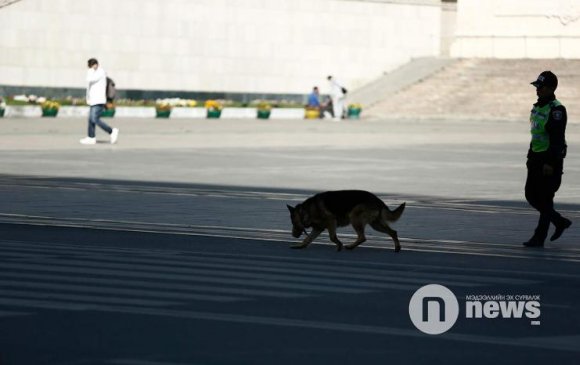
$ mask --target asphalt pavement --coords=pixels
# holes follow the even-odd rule
[[[321,121],[204,121],[110,120],[122,129],[118,145],[110,146],[101,134],[97,146],[79,146],[85,121],[77,119],[60,120],[0,120],[0,329],[0,364],[293,364],[475,363],[576,363],[580,356],[579,271],[580,253],[580,196],[577,185],[580,161],[573,145],[580,145],[575,123],[568,128],[570,150],[562,188],[556,197],[557,208],[575,223],[559,240],[542,249],[525,249],[521,245],[531,234],[538,215],[522,200],[527,124],[495,121],[351,121],[340,123]],[[286,204],[295,205],[317,191],[341,188],[372,190],[391,207],[407,201],[406,213],[394,226],[401,238],[402,252],[395,253],[390,238],[369,229],[367,242],[353,251],[337,252],[325,234],[305,250],[294,250]],[[431,283],[447,287],[458,301],[459,313],[446,332],[436,335],[424,334],[411,320],[410,301],[418,289]],[[468,318],[468,307],[475,303],[486,307],[481,318]],[[356,238],[350,227],[340,229],[339,238],[348,243]],[[497,308],[521,304],[524,309],[519,315]],[[431,321],[438,308],[426,305],[423,314]],[[538,302],[539,316],[525,306]],[[450,319],[446,310],[437,319]]]

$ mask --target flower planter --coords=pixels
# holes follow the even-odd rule
[[[42,117],[56,117],[59,109],[44,109],[43,107],[42,112]]]
[[[257,118],[260,119],[268,119],[270,118],[271,110],[259,110],[258,108],[257,113]]]
[[[210,119],[216,119],[220,118],[221,114],[221,110],[209,109],[207,109],[207,118]]]
[[[171,113],[171,110],[162,110],[156,109],[156,117],[159,118],[169,118]]]
[[[106,109],[102,111],[101,117],[110,117],[110,118],[114,117],[116,110],[115,108],[109,108],[111,109]]]
[[[320,111],[316,109],[305,109],[305,119],[319,119],[320,117]]]
[[[0,109],[0,118],[3,117],[4,117],[5,113],[5,109],[1,108]]]
[[[349,119],[360,119],[360,114],[362,110],[361,108],[350,108],[348,109],[348,113],[347,115]]]

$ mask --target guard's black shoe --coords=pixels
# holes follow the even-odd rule
[[[567,229],[571,226],[572,222],[569,220],[565,218],[563,218],[563,223],[560,225],[556,226],[556,228],[554,234],[551,236],[550,241],[553,241],[557,239],[561,236],[565,229]]]
[[[543,247],[544,245],[544,240],[542,240],[538,238],[535,236],[534,235],[531,239],[523,243],[524,246],[527,247]]]

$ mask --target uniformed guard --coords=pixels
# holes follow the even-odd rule
[[[533,106],[530,117],[531,133],[531,142],[527,157],[527,178],[525,188],[525,196],[530,205],[540,212],[540,217],[534,235],[527,241],[523,243],[525,247],[543,247],[549,230],[550,222],[555,225],[555,231],[549,240],[554,241],[560,237],[565,229],[570,227],[571,221],[563,217],[554,210],[553,199],[561,184],[563,169],[563,161],[566,155],[566,149],[565,132],[567,120],[566,108],[557,100],[554,93],[558,85],[558,80],[556,75],[550,71],[544,71],[538,76],[537,80],[531,83],[536,89],[538,100]]]

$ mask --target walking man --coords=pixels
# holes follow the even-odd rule
[[[558,85],[558,80],[556,75],[550,71],[544,71],[538,76],[537,80],[531,83],[535,87],[538,98],[532,109],[530,119],[532,137],[527,157],[527,178],[525,188],[525,195],[527,200],[540,214],[539,220],[533,236],[527,241],[523,243],[525,247],[543,247],[551,222],[555,227],[555,231],[549,240],[554,241],[560,237],[565,229],[569,228],[572,222],[555,211],[553,199],[560,186],[563,172],[563,161],[566,155],[567,146],[565,139],[565,132],[567,120],[566,108],[557,100],[554,93]]]
[[[96,144],[95,131],[95,125],[97,125],[104,130],[110,135],[110,143],[113,144],[117,142],[119,131],[117,128],[112,128],[101,120],[101,115],[105,107],[107,101],[106,98],[107,76],[103,68],[99,67],[99,62],[94,58],[88,59],[87,84],[86,100],[90,108],[88,124],[88,136],[80,140],[80,143],[86,145],[92,145]]]
[[[340,121],[344,116],[344,106],[346,94],[346,89],[340,84],[336,80],[332,75],[327,77],[329,83],[331,100],[332,100],[333,109],[334,121]]]

